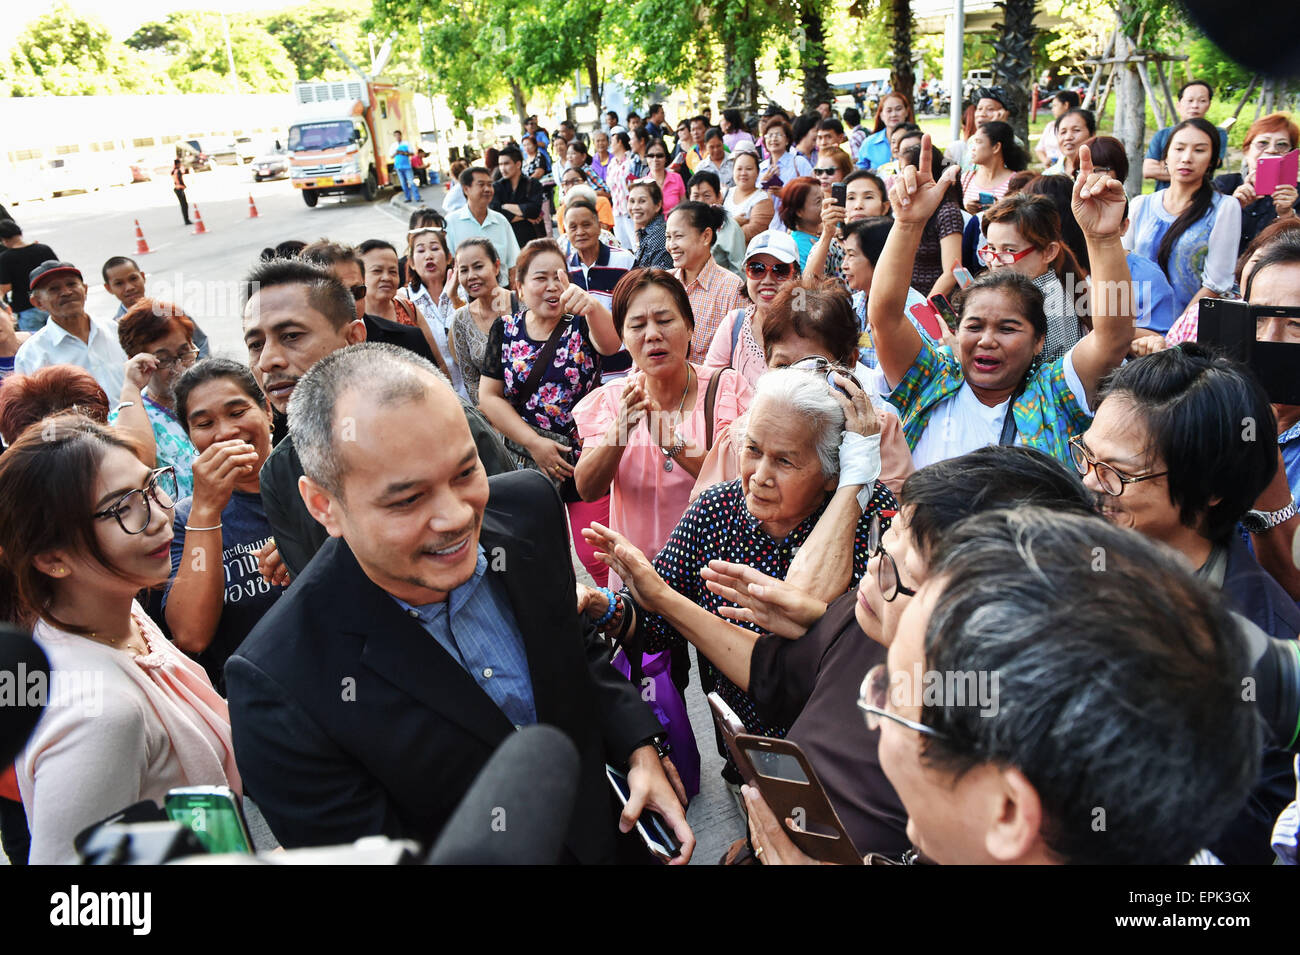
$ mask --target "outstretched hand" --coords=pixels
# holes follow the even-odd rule
[[[1072,200],[1072,210],[1078,224],[1086,237],[1094,239],[1113,238],[1120,235],[1127,207],[1127,197],[1122,183],[1107,172],[1094,172],[1089,146],[1080,146],[1079,157],[1079,173],[1074,185]]]
[[[933,152],[930,134],[925,134],[922,138],[918,167],[906,166],[894,179],[889,190],[889,198],[895,220],[901,224],[924,225],[940,206],[960,171],[960,167],[951,165],[944,169],[937,182],[933,176],[932,163]]]

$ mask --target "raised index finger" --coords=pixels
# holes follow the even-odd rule
[[[920,155],[918,161],[918,179],[932,179],[932,142],[930,134],[927,133],[922,136]]]
[[[1079,151],[1079,160],[1080,166],[1077,181],[1081,182],[1086,180],[1093,172],[1093,164],[1091,158],[1090,148],[1086,145],[1081,145]]]

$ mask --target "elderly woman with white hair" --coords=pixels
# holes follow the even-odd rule
[[[897,505],[890,491],[876,479],[880,472],[879,435],[863,424],[874,412],[864,392],[852,387],[853,400],[844,396],[848,382],[835,372],[785,368],[770,371],[760,378],[749,413],[732,425],[740,452],[740,478],[710,487],[690,506],[651,565],[646,556],[621,535],[596,523],[583,532],[599,559],[612,568],[627,585],[611,605],[606,592],[584,592],[581,603],[600,628],[626,646],[630,660],[639,658],[639,651],[685,650],[686,638],[702,609],[719,617],[726,600],[708,589],[700,572],[712,559],[746,564],[784,580],[800,547],[806,542],[836,493],[856,494],[862,507],[861,519],[845,528],[845,545],[852,548],[850,587],[856,587],[867,566],[872,518],[891,518]],[[701,677],[705,693],[716,690],[744,722],[747,733],[783,737],[788,727],[767,724],[759,715],[751,698],[700,654]],[[723,777],[737,786],[740,780],[724,748],[718,750],[728,762]],[[757,625],[734,621],[762,635]]]

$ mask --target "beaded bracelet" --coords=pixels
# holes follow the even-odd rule
[[[600,629],[606,626],[614,617],[618,610],[619,604],[617,596],[610,588],[601,587],[597,588],[606,597],[608,604],[607,609],[603,616],[595,622],[596,629]]]

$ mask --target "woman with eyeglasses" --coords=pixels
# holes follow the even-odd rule
[[[685,184],[681,176],[674,170],[668,169],[668,150],[662,140],[652,140],[647,147],[645,155],[648,165],[647,177],[656,183],[661,193],[661,203],[664,216],[668,215],[685,196]]]
[[[802,177],[812,177],[812,165],[804,156],[792,151],[793,129],[789,121],[779,114],[768,118],[763,128],[763,142],[767,152],[767,157],[760,167],[758,180],[761,186],[774,201],[774,214],[780,215],[781,191],[785,184]]]
[[[927,224],[954,181],[958,168],[950,165],[936,182],[932,174],[929,135],[923,138],[920,167],[906,167],[890,189],[895,221],[876,267],[868,307],[873,346],[890,392],[889,402],[899,410],[917,468],[991,444],[1024,444],[1068,461],[1068,440],[1085,430],[1101,379],[1123,361],[1132,343],[1134,307],[1130,276],[1119,234],[1127,201],[1121,183],[1104,173],[1094,174],[1086,145],[1081,151],[1081,174],[1074,187],[1074,211],[1091,253],[1093,287],[1108,290],[1092,299],[1093,330],[1056,361],[1035,366],[1035,359],[1045,346],[1049,327],[1042,292],[1025,276],[1004,267],[988,271],[954,298],[959,317],[955,350],[935,347],[905,317],[907,278]]]
[[[798,251],[792,238],[786,233],[768,231],[757,236],[748,244],[744,261],[745,282],[744,289],[748,304],[734,309],[723,318],[712,338],[703,365],[708,370],[734,367],[752,389],[768,367],[764,359],[763,325],[770,307],[784,285],[799,278]]]
[[[634,268],[673,268],[673,260],[666,248],[666,222],[663,212],[663,195],[658,183],[650,178],[633,181],[629,188],[628,199],[629,215],[636,230],[637,245],[634,263]]]
[[[224,663],[285,589],[289,579],[274,547],[260,492],[260,470],[271,450],[272,421],[270,407],[247,366],[220,358],[203,360],[187,372],[177,384],[177,412],[200,453],[194,465],[194,494],[177,502],[171,551],[172,575],[162,604],[175,645],[195,657],[204,667],[217,690],[224,693]],[[204,560],[188,559],[203,554]]]
[[[1098,495],[1102,514],[1115,525],[1133,529],[1176,550],[1207,584],[1222,592],[1229,606],[1273,638],[1294,642],[1300,630],[1300,610],[1287,592],[1259,564],[1240,532],[1241,525],[1254,532],[1269,529],[1279,516],[1251,510],[1279,468],[1276,422],[1269,400],[1254,376],[1241,366],[1194,343],[1189,342],[1128,362],[1108,379],[1089,428],[1070,442],[1070,455],[1086,486]],[[1269,862],[1269,832],[1275,818],[1296,794],[1289,753],[1265,749],[1263,773],[1250,804],[1211,848],[1225,864]],[[1251,422],[1251,438],[1243,439],[1242,422]]]
[[[125,368],[125,380],[119,401],[109,416],[108,423],[128,433],[141,446],[143,459],[148,465],[174,468],[182,496],[192,493],[192,465],[198,454],[176,414],[174,388],[180,377],[196,360],[199,351],[193,345],[193,321],[179,306],[143,297],[130,308],[117,324],[119,341],[128,358]]]
[[[1243,141],[1243,164],[1241,172],[1218,175],[1212,183],[1220,193],[1234,197],[1242,207],[1242,226],[1238,252],[1243,255],[1247,247],[1260,231],[1276,220],[1296,217],[1297,188],[1293,184],[1279,183],[1270,195],[1256,195],[1255,178],[1260,158],[1283,156],[1300,145],[1300,127],[1285,113],[1272,113],[1257,120],[1250,126]]]
[[[872,518],[895,509],[893,494],[875,479],[879,472],[878,437],[862,433],[871,430],[876,419],[868,397],[844,375],[786,367],[763,376],[747,415],[733,426],[741,449],[740,478],[708,488],[686,511],[652,562],[623,535],[595,523],[582,532],[600,559],[624,581],[625,589],[611,600],[608,593],[589,594],[585,600],[585,612],[624,644],[631,659],[642,652],[685,651],[686,641],[681,629],[704,612],[719,617],[726,601],[706,588],[701,572],[713,560],[746,563],[778,579],[786,579],[797,553],[803,556],[800,580],[832,577],[827,568],[842,548],[846,573],[836,596],[859,581],[866,569]],[[750,696],[725,675],[727,669],[702,654],[699,658],[704,691],[716,690],[743,721],[747,732],[782,738],[789,723],[764,719]],[[830,532],[836,545],[815,549],[806,543],[835,498],[846,495],[857,502],[858,521],[836,521]],[[739,776],[724,747],[719,747],[726,764],[723,775],[738,793]],[[764,631],[755,625],[743,625],[758,635]],[[679,683],[685,673],[673,668]]]
[[[64,414],[29,429],[0,458],[0,500],[24,503],[0,520],[0,601],[15,622],[28,627],[52,665],[48,705],[15,766],[31,834],[31,864],[69,864],[78,862],[72,839],[88,826],[145,798],[161,805],[168,789],[190,786],[227,786],[238,795],[243,787],[235,764],[228,709],[201,666],[173,647],[135,599],[138,591],[165,583],[171,569],[172,514],[178,488],[171,467],[152,471],[136,456],[134,444],[118,432],[76,414]]]
[[[1088,274],[1062,239],[1060,219],[1055,206],[1047,197],[1021,193],[1001,200],[983,215],[985,241],[977,253],[980,261],[989,271],[1011,270],[1027,277],[1041,293],[1047,321],[1047,334],[1039,361],[1045,364],[1053,362],[1082,338],[1087,329],[1081,323],[1075,309],[1075,302],[1084,291]]]
[[[773,217],[773,198],[758,187],[759,167],[760,161],[756,151],[751,148],[741,147],[734,152],[732,169],[734,184],[726,193],[723,206],[743,232],[747,242],[766,230]]]

